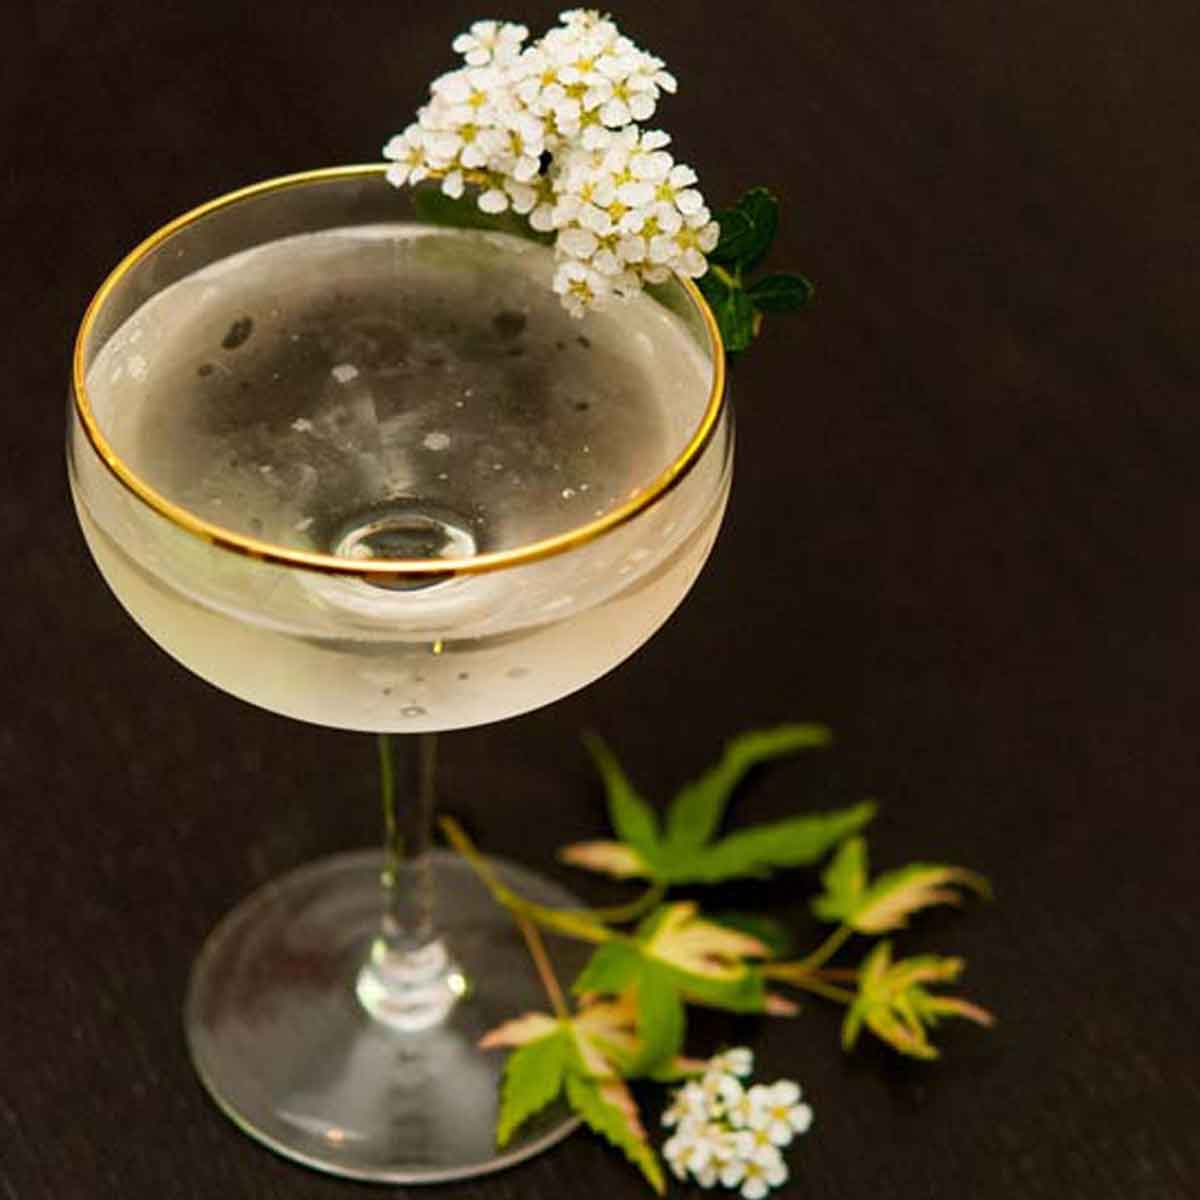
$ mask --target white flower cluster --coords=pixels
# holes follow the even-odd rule
[[[794,1081],[782,1080],[770,1085],[747,1085],[743,1082],[754,1070],[751,1050],[737,1047],[712,1058],[700,1077],[681,1086],[663,1117],[663,1124],[676,1130],[663,1146],[663,1153],[676,1177],[684,1181],[689,1175],[704,1188],[719,1184],[739,1191],[744,1200],[758,1200],[786,1181],[788,1173],[781,1152],[796,1136],[809,1130],[813,1116],[811,1106],[801,1102],[801,1089]]]
[[[676,82],[659,59],[641,50],[598,12],[573,8],[560,14],[560,24],[528,47],[525,25],[480,20],[452,43],[467,65],[433,81],[430,102],[418,111],[418,119],[384,146],[389,181],[398,186],[434,176],[447,196],[460,197],[469,183],[479,187],[478,206],[488,214],[514,210],[540,232],[556,232],[555,290],[575,315],[675,274],[698,278],[708,268],[705,255],[715,247],[720,231],[695,186],[697,175],[667,152],[668,134],[639,127],[654,114],[660,93],[676,91]]]

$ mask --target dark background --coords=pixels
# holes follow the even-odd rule
[[[762,774],[740,804],[741,822],[874,796],[884,805],[870,841],[881,868],[923,857],[971,865],[995,878],[997,903],[925,918],[900,946],[967,956],[965,991],[1000,1015],[995,1031],[947,1027],[940,1064],[911,1064],[869,1047],[847,1057],[837,1047],[838,1014],[816,1000],[794,1022],[705,1022],[703,1033],[749,1039],[767,1075],[801,1079],[818,1121],[791,1157],[794,1197],[1182,1200],[1200,1193],[1196,695],[1198,286],[1197,7],[1183,0],[715,3],[629,2],[615,14],[628,34],[666,59],[682,84],[659,112],[716,207],[761,182],[785,198],[775,265],[805,270],[820,286],[810,314],[773,323],[736,373],[739,470],[728,520],[707,571],[674,619],[631,661],[583,693],[538,714],[445,739],[443,794],[485,847],[588,887],[550,857],[557,844],[601,833],[601,797],[576,735],[589,726],[608,736],[648,794],[664,800],[737,730],[787,719],[823,719],[838,732],[836,749]],[[246,182],[313,166],[371,159],[423,100],[428,79],[453,65],[448,42],[474,18],[505,14],[544,31],[558,7],[535,0],[500,14],[463,3],[57,3],[9,7],[1,20],[4,401],[0,408],[0,551],[7,581],[0,635],[4,696],[0,730],[0,1198],[335,1198],[369,1190],[308,1173],[248,1141],[209,1104],[188,1066],[178,1015],[192,955],[222,912],[260,882],[324,853],[375,841],[374,750],[361,736],[300,727],[220,694],[177,667],[127,620],[90,563],[70,510],[61,461],[63,403],[72,335],[90,294],[126,249],[180,210]],[[636,1176],[594,1137],[582,1135],[512,1172],[433,1193],[475,1198],[636,1195]],[[800,915],[809,877],[787,875],[755,898]]]

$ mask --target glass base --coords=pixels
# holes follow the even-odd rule
[[[435,927],[467,980],[468,992],[440,1026],[409,1034],[370,1016],[355,993],[360,971],[380,926],[382,853],[360,852],[327,858],[268,883],[229,914],[209,937],[193,969],[184,1015],[194,1066],[216,1103],[243,1130],[281,1154],[319,1170],[350,1178],[405,1184],[450,1181],[499,1170],[548,1148],[571,1132],[579,1121],[558,1103],[530,1120],[500,1152],[495,1137],[503,1051],[479,1051],[478,1038],[498,1024],[532,1010],[548,1011],[547,1000],[519,931],[460,858],[434,851]],[[544,905],[576,907],[579,901],[559,887],[510,864],[492,860],[500,878],[523,896]],[[584,964],[589,947],[555,940],[551,950],[564,987]]]

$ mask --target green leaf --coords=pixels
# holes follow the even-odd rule
[[[505,1063],[497,1130],[497,1146],[504,1147],[521,1124],[552,1101],[561,1091],[570,1045],[568,1032],[560,1028],[548,1036],[521,1046],[510,1054]]]
[[[770,949],[755,937],[716,923],[701,916],[695,902],[684,901],[665,905],[643,922],[635,935],[641,954],[660,972],[660,979],[670,980],[685,997],[715,1006],[740,1011],[763,1011],[766,998],[761,972],[745,959],[767,955]]]
[[[682,790],[667,811],[665,834],[660,838],[654,810],[636,794],[613,755],[598,738],[587,742],[607,787],[610,818],[623,841],[586,843],[566,849],[563,856],[575,864],[623,877],[643,876],[660,884],[713,883],[744,876],[766,876],[776,869],[810,865],[824,857],[835,845],[864,826],[875,814],[874,804],[865,803],[832,812],[805,815],[739,831],[714,842],[709,840],[723,817],[734,789],[753,766],[805,747],[825,745],[830,738],[829,730],[819,725],[793,724],[744,734],[728,743],[718,764]]]
[[[681,790],[668,811],[663,847],[664,854],[673,856],[699,847],[709,840],[719,826],[733,790],[753,767],[770,760],[807,748],[827,746],[831,740],[831,733],[824,725],[794,724],[744,734],[728,742],[720,761],[698,779]]]
[[[711,919],[717,924],[749,935],[757,939],[770,949],[773,958],[782,958],[792,953],[795,947],[793,935],[789,929],[781,922],[764,914],[739,912],[723,912],[714,915]]]
[[[737,977],[726,979],[714,979],[671,968],[671,972],[683,996],[690,1002],[739,1013],[760,1013],[766,1010],[767,998],[765,979],[761,968],[745,965]]]
[[[765,276],[751,285],[746,291],[755,307],[764,312],[774,313],[798,311],[808,304],[814,292],[811,282],[801,275],[779,273]]]
[[[866,842],[856,837],[845,844],[822,877],[826,891],[812,902],[812,910],[817,917],[825,921],[841,922],[862,933],[875,934],[904,928],[913,912],[939,904],[960,904],[960,896],[955,887],[970,889],[985,897],[991,896],[987,878],[967,869],[943,864],[915,863],[880,875],[868,887]]]
[[[631,1074],[643,1075],[678,1054],[683,1042],[685,1027],[685,1015],[683,1003],[670,972],[660,965],[643,959],[636,982],[637,1025],[638,1035],[642,1042],[641,1052],[631,1067]]]
[[[950,885],[967,888],[986,898],[990,896],[990,886],[984,877],[967,869],[948,865],[917,863],[880,875],[869,888],[848,922],[863,933],[879,933],[905,927],[912,912],[939,904],[960,905],[960,896]]]
[[[814,913],[820,919],[833,922],[839,922],[847,919],[856,911],[866,887],[867,875],[866,842],[863,837],[854,837],[845,841],[822,876],[825,892],[814,899],[811,906]]]
[[[599,946],[572,985],[572,991],[578,995],[593,993],[618,994],[638,978],[641,967],[641,956],[636,946],[624,940],[613,940]]]
[[[593,1131],[599,1134],[624,1153],[631,1163],[638,1167],[654,1189],[661,1195],[665,1190],[665,1180],[660,1163],[647,1142],[628,1091],[619,1079],[602,1082],[570,1073],[566,1080],[567,1099],[573,1109]]]
[[[858,992],[847,1013],[842,1027],[842,1045],[847,1050],[853,1047],[864,1025],[876,1036],[907,1056],[927,1060],[939,1058],[939,1051],[929,1042],[927,1030],[945,1016],[964,1017],[982,1025],[991,1025],[994,1019],[986,1010],[960,998],[935,995],[925,985],[955,981],[961,974],[964,964],[962,959],[926,955],[892,962],[890,943],[885,941],[875,947],[860,968]]]
[[[644,878],[652,874],[641,855],[630,846],[623,842],[610,840],[598,840],[568,845],[560,849],[559,856],[563,861],[620,879],[635,878]]]
[[[688,855],[660,864],[658,878],[671,883],[713,883],[737,877],[764,876],[777,869],[811,865],[825,856],[835,845],[870,821],[875,813],[875,805],[865,802],[848,808],[827,813],[801,816],[740,831]]]
[[[510,209],[498,214],[485,213],[478,208],[475,191],[469,190],[457,198],[445,195],[437,183],[424,183],[411,189],[414,214],[424,223],[440,227],[472,229],[505,233],[545,245],[553,244],[554,235],[534,231],[526,218],[518,215]]]
[[[743,351],[752,343],[755,331],[755,315],[754,308],[745,291],[739,288],[726,288],[723,293],[715,298],[705,293],[717,323],[726,350],[731,353]]]
[[[654,853],[658,845],[658,829],[654,812],[636,793],[616,758],[601,739],[592,734],[585,737],[585,743],[601,775],[606,789],[609,817],[614,829],[623,840],[635,848],[649,864],[653,865]]]
[[[739,209],[735,208],[716,213],[716,217],[720,230],[719,242],[708,255],[710,261],[732,265],[736,265],[740,260],[742,249],[753,241],[754,225],[750,217]]]
[[[744,194],[733,209],[717,214],[722,233],[718,244],[709,255],[710,260],[732,266],[742,272],[749,272],[764,258],[775,236],[778,222],[778,202],[767,188],[753,188]]]
[[[614,940],[599,947],[571,986],[576,995],[620,995],[632,992],[636,1015],[638,1051],[625,1066],[625,1074],[644,1075],[676,1055],[682,1045],[685,1026],[685,1015],[680,991],[690,978],[689,973],[657,959],[647,947],[635,942]],[[638,939],[651,940],[673,907],[665,905],[639,926]]]

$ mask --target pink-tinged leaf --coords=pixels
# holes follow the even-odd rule
[[[879,876],[862,897],[860,902],[847,917],[847,924],[862,933],[877,934],[905,927],[912,913],[939,904],[961,904],[960,895],[946,885],[968,888],[984,896],[990,895],[990,890],[986,880],[976,873],[962,868],[937,864],[914,864]]]
[[[764,1004],[764,1011],[769,1015],[783,1017],[791,1017],[797,1015],[800,1011],[800,1006],[791,1000],[776,993],[766,993]]]
[[[962,1017],[985,1027],[992,1027],[995,1023],[995,1016],[983,1007],[969,1001],[955,997],[931,996],[928,1001],[928,1009],[938,1015],[950,1015]]]
[[[892,962],[890,942],[882,942],[874,948],[860,969],[858,992],[847,1013],[842,1032],[843,1048],[850,1049],[864,1024],[878,1037],[905,1055],[926,1060],[938,1058],[938,1051],[929,1043],[927,1031],[943,1016],[961,1016],[983,1025],[993,1024],[992,1016],[985,1009],[958,997],[942,996],[928,991],[926,985],[953,981],[962,973],[963,959],[928,955]]]
[[[560,1028],[560,1022],[544,1013],[530,1013],[503,1023],[483,1036],[478,1044],[481,1049],[488,1049],[520,1046],[556,1033]]]
[[[656,1067],[648,1076],[657,1082],[675,1082],[702,1075],[709,1067],[709,1060],[677,1056]]]
[[[959,957],[948,957],[925,955],[898,961],[890,968],[886,985],[891,994],[898,994],[916,985],[951,982],[961,976],[966,961]]]
[[[587,1075],[595,1079],[615,1077],[614,1067],[591,1037],[572,1023],[572,1031],[575,1043],[575,1047],[584,1070]]]
[[[594,1076],[601,1077],[613,1074],[613,1063],[625,1067],[634,1062],[641,1054],[641,1043],[636,1034],[637,1012],[634,995],[631,989],[615,1000],[599,1000],[585,1003],[571,1023],[581,1057],[589,1073]]]
[[[508,1143],[514,1132],[532,1116],[550,1104],[561,1091],[570,1053],[569,1040],[566,1030],[560,1025],[552,1036],[537,1039],[516,1048],[507,1057],[504,1067],[496,1135],[497,1145],[502,1148]]]
[[[567,1098],[573,1110],[580,1115],[588,1126],[622,1151],[630,1161],[640,1169],[655,1191],[661,1195],[665,1190],[666,1183],[660,1162],[649,1144],[631,1095],[621,1080],[613,1079],[600,1081],[573,1074],[566,1077]]]
[[[932,1060],[939,1057],[939,1052],[928,1040],[921,1026],[907,1023],[898,1018],[896,1014],[885,1009],[873,1009],[867,1013],[865,1020],[868,1027],[880,1038],[905,1055],[925,1060]]]
[[[603,1100],[621,1113],[626,1127],[633,1137],[642,1142],[647,1141],[647,1133],[640,1119],[640,1115],[630,1090],[620,1078],[609,1078],[599,1084],[599,1091]]]
[[[653,930],[643,944],[643,953],[689,974],[712,980],[727,980],[739,978],[746,970],[745,958],[766,958],[771,956],[770,948],[757,937],[706,920],[699,916],[695,902],[680,902],[668,906],[659,916]]]
[[[651,872],[638,852],[625,843],[614,841],[589,841],[566,846],[559,851],[559,857],[567,863],[621,879],[650,877]]]

